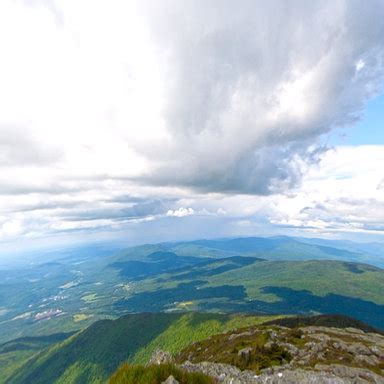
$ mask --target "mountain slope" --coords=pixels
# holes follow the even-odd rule
[[[44,336],[19,338],[0,345],[0,382],[4,382],[7,377],[16,371],[31,357],[38,352],[53,344],[64,340],[71,336],[71,333],[60,333]]]
[[[293,318],[281,318],[258,325],[253,325],[213,335],[208,338],[191,344],[175,355],[159,349],[153,354],[146,367],[129,364],[122,364],[112,377],[110,382],[118,384],[139,383],[163,383],[171,373],[184,383],[204,383],[208,381],[189,381],[181,378],[189,373],[199,372],[212,377],[214,383],[235,383],[254,384],[277,383],[333,383],[348,384],[352,382],[361,384],[382,383],[384,375],[384,336],[371,327],[352,318],[333,315],[324,315],[320,316]],[[289,325],[283,327],[279,324]]]
[[[154,350],[159,347],[167,349],[172,353],[176,353],[194,341],[202,340],[213,334],[248,325],[261,323],[269,318],[263,317],[233,315],[203,314],[194,313],[186,314],[171,314],[160,313],[156,314],[138,314],[128,315],[115,320],[105,320],[96,322],[85,330],[72,336],[63,342],[55,345],[36,355],[26,362],[24,366],[10,376],[7,383],[32,383],[37,384],[54,383],[103,383],[114,370],[124,361],[140,363],[146,362]]]

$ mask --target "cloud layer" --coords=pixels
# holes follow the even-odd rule
[[[384,24],[380,21],[384,16],[384,4],[379,1],[368,4],[357,1],[348,2],[318,1],[270,2],[244,1],[239,5],[231,1],[166,1],[154,9],[152,1],[146,10],[151,16],[152,35],[159,49],[159,55],[166,60],[165,70],[167,81],[165,88],[165,123],[171,137],[168,143],[159,142],[155,155],[156,162],[145,180],[160,185],[182,185],[208,191],[266,194],[287,190],[300,179],[300,161],[313,161],[313,146],[319,136],[338,126],[348,126],[360,117],[365,102],[377,92],[383,81],[384,69]]]
[[[61,233],[100,233],[104,231],[125,231],[129,237],[150,227],[147,242],[166,232],[164,225],[177,231],[183,225],[184,237],[252,233],[262,227],[329,231],[344,230],[383,232],[382,190],[384,175],[377,170],[383,168],[382,147],[339,148],[334,153],[322,144],[322,135],[337,127],[349,127],[362,116],[366,102],[381,92],[384,79],[384,4],[381,0],[363,1],[242,1],[241,5],[229,0],[110,1],[44,0],[3,0],[0,6],[0,240],[52,236]],[[204,223],[215,223],[210,232]]]

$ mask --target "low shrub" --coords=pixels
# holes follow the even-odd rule
[[[109,381],[109,384],[160,384],[164,381],[171,375],[181,384],[215,384],[215,379],[200,373],[191,373],[183,371],[172,364],[168,364],[152,365],[147,367],[140,365],[131,365],[125,362],[112,376]]]

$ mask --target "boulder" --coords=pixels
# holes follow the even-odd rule
[[[163,381],[162,384],[179,384],[179,382],[171,375],[166,379],[168,380]]]
[[[244,348],[238,351],[238,356],[245,358],[247,358],[251,353],[253,349],[254,348],[249,347],[245,347],[247,348]]]

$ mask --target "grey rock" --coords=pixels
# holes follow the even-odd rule
[[[363,384],[367,383],[384,384],[384,377],[380,376],[373,372],[367,369],[363,368],[349,367],[337,364],[326,365],[320,364],[315,365],[315,370],[330,373],[336,376],[344,379],[349,380],[350,383]]]
[[[238,376],[241,372],[238,368],[231,365],[220,363],[203,362],[199,363],[193,363],[186,361],[179,367],[189,372],[201,372],[218,379],[222,379],[228,376],[230,377],[234,377]]]
[[[238,333],[239,334],[234,333],[228,336],[228,340],[232,340],[236,338],[247,336],[250,336],[254,334],[256,332],[254,331],[244,331],[246,332]]]
[[[284,343],[278,343],[278,345],[284,348],[293,356],[298,354],[299,350],[295,345],[288,343],[282,342]]]
[[[371,346],[370,349],[371,353],[372,353],[376,356],[382,358],[384,361],[384,351],[379,349],[377,346]]]
[[[351,382],[347,379],[342,378],[334,375],[330,373],[310,371],[301,369],[297,369],[293,370],[286,370],[276,373],[272,375],[266,375],[264,374],[258,377],[255,383],[272,384],[335,384],[350,384]]]
[[[369,366],[375,366],[379,364],[380,364],[380,360],[374,355],[368,355],[370,356],[364,355],[358,355],[354,357],[356,361],[357,362],[362,365]]]
[[[364,332],[353,328],[345,329],[312,326],[310,327],[301,327],[303,342],[292,344],[290,336],[291,330],[283,328],[273,328],[269,330],[269,340],[264,347],[268,347],[275,343],[289,352],[292,358],[290,362],[282,361],[282,365],[266,368],[259,375],[251,371],[242,371],[231,365],[212,362],[206,362],[194,363],[186,362],[180,367],[191,372],[201,372],[217,379],[218,383],[229,384],[300,384],[384,384],[384,370],[380,369],[384,360],[384,336],[377,334]],[[238,352],[239,356],[249,356],[252,351],[252,347],[245,347]],[[253,330],[247,334],[242,334],[252,339],[252,335],[258,334],[258,330]],[[338,361],[338,364],[326,363],[330,361]],[[211,355],[210,360],[215,361],[215,357]],[[241,334],[235,334],[235,338]]]
[[[322,366],[316,365],[315,370],[293,369],[271,369],[258,375],[251,371],[241,371],[237,368],[230,365],[225,364],[205,362],[194,364],[187,362],[180,366],[183,369],[190,372],[201,372],[217,379],[219,383],[228,384],[329,384],[370,384],[368,383],[380,384],[384,384],[384,379],[368,370],[334,366]]]
[[[238,351],[238,356],[245,357],[245,358],[250,355],[253,349],[254,348],[249,347],[245,347],[247,348],[244,348]]]
[[[168,380],[163,381],[162,384],[179,384],[179,380],[178,382],[171,374],[167,379]]]
[[[350,327],[346,327],[348,328],[345,328],[345,332],[346,331],[350,333],[354,333],[358,334],[365,335],[365,332],[362,330]]]
[[[168,363],[172,363],[174,361],[173,357],[169,352],[163,351],[160,349],[156,349],[153,353],[147,365],[156,365]]]

